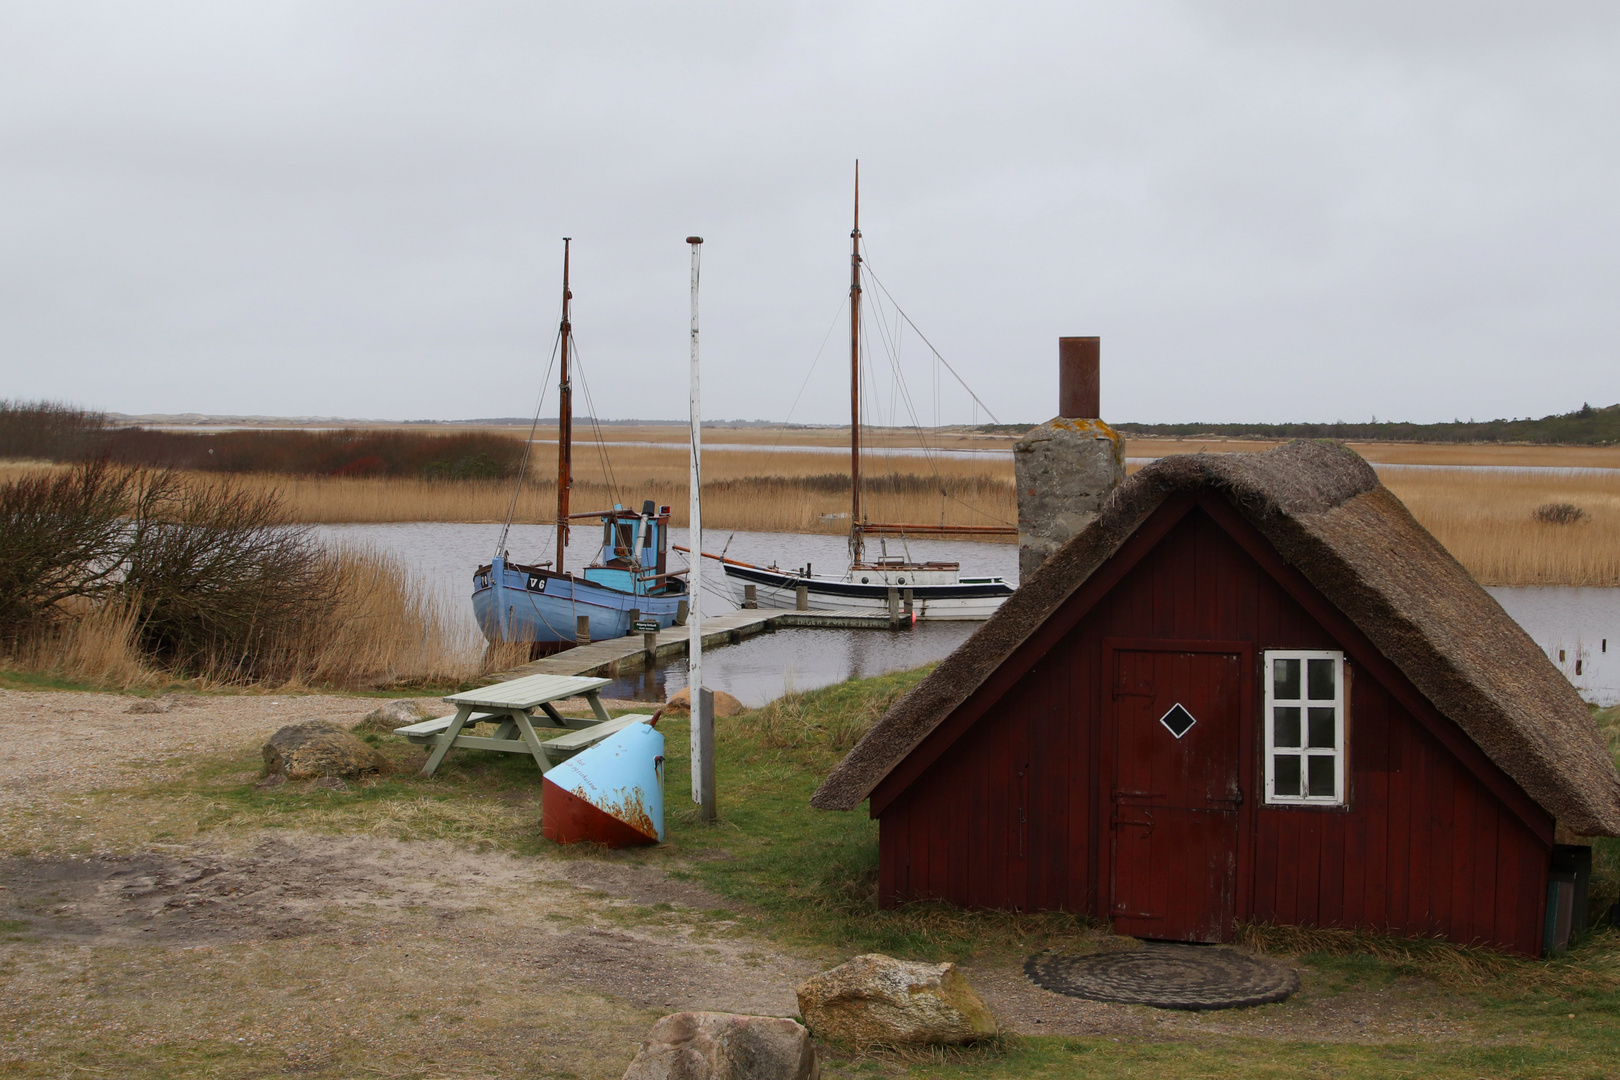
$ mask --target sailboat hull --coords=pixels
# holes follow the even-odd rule
[[[740,606],[744,603],[747,585],[755,585],[755,602],[759,608],[791,610],[797,607],[797,587],[805,586],[810,609],[856,609],[887,612],[891,585],[879,579],[866,583],[788,573],[724,563],[724,571],[733,600]],[[903,592],[911,589],[914,613],[919,621],[977,621],[989,618],[1013,592],[1013,586],[1000,578],[963,578],[951,583],[891,586]]]
[[[472,603],[479,628],[489,642],[574,643],[578,616],[588,617],[591,641],[623,637],[633,633],[632,612],[641,620],[656,620],[662,630],[674,625],[685,597],[685,592],[636,595],[571,576],[530,574],[498,564],[476,576]]]

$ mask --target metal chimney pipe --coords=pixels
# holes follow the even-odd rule
[[[1059,337],[1059,359],[1060,375],[1058,415],[1063,418],[1100,419],[1100,337]]]

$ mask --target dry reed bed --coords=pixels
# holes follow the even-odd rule
[[[354,688],[459,685],[528,660],[526,646],[490,647],[440,595],[426,588],[399,558],[361,546],[343,546],[332,552],[344,584],[321,633],[272,645],[286,656],[279,666],[290,673],[267,684],[286,690],[314,687]],[[110,604],[97,608],[80,607],[75,616],[20,644],[8,663],[25,670],[71,680],[126,689],[149,689],[170,684],[174,677],[151,663],[139,650],[137,615],[132,608]],[[240,679],[206,674],[189,682],[201,690],[238,684]]]
[[[1620,586],[1620,470],[1574,474],[1383,469],[1382,479],[1481,582],[1494,585],[1547,585]],[[706,521],[715,528],[758,531],[842,533],[847,526],[848,494],[840,485],[848,460],[843,454],[712,450],[705,453]],[[434,481],[407,479],[244,476],[240,483],[277,488],[293,517],[306,522],[504,521],[514,490],[510,481]],[[901,458],[871,461],[865,506],[873,519],[945,524],[1003,524],[1017,520],[1010,459],[989,455],[974,460]],[[576,449],[572,507],[579,512],[650,498],[673,506],[677,526],[686,523],[686,461],[683,447],[612,447],[613,489],[595,447],[588,443]],[[1617,448],[1409,447],[1433,451],[1459,464],[1465,453],[1532,456],[1541,464],[1573,457],[1620,461]],[[525,485],[516,505],[516,521],[547,523],[555,514],[555,484],[544,480]],[[1585,519],[1569,525],[1541,525],[1531,515],[1537,506],[1564,501],[1585,510]],[[554,457],[539,453],[530,464],[531,475],[554,472]],[[23,470],[53,467],[10,462],[0,465],[0,481]],[[935,484],[941,481],[951,497],[941,497]],[[1141,449],[1168,441],[1143,441]]]
[[[1620,586],[1620,469],[1610,474],[1530,474],[1482,470],[1458,471],[1383,470],[1383,482],[1408,505],[1415,517],[1485,585],[1523,585]],[[1582,520],[1563,525],[1543,524],[1533,518],[1536,507],[1550,503],[1570,503],[1585,511]]]

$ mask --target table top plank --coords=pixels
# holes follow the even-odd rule
[[[524,677],[448,696],[443,699],[446,703],[479,707],[533,709],[544,703],[588,693],[608,684],[610,679],[581,676],[565,676],[541,674]]]

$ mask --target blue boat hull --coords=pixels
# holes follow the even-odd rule
[[[661,628],[673,626],[686,595],[684,589],[638,594],[617,589],[569,575],[561,576],[515,569],[496,558],[489,570],[476,576],[472,604],[481,631],[489,642],[575,643],[577,616],[589,617],[591,641],[617,638],[632,634],[632,611],[642,620],[656,620]]]

